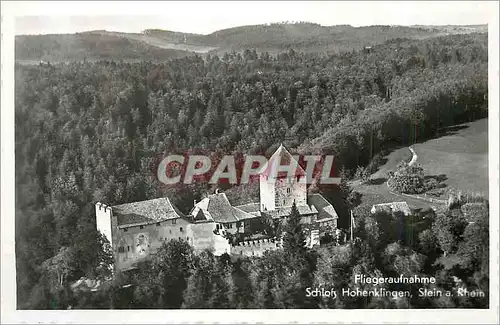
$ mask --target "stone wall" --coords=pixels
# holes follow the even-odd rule
[[[125,227],[117,228],[116,230],[115,248],[114,246],[116,268],[121,270],[131,268],[136,263],[150,255],[156,253],[157,249],[160,248],[163,243],[172,239],[182,239],[189,242],[188,229],[189,222],[179,218],[174,221],[170,220],[139,226]]]
[[[274,237],[270,239],[261,239],[257,240],[245,241],[241,242],[236,245],[231,245],[231,255],[250,256],[262,256],[265,251],[270,250],[274,250],[282,248],[282,242]]]
[[[298,182],[296,177],[291,178],[277,179],[275,185],[275,206],[277,209],[283,207],[288,207],[292,206],[295,201],[295,205],[307,205],[306,193],[307,191],[305,182],[303,181]]]
[[[219,256],[225,253],[230,253],[230,246],[228,240],[221,235],[214,232],[216,230],[217,224],[214,222],[203,222],[189,225],[188,230],[189,239],[188,243],[194,247],[195,252],[200,252],[208,248],[215,256]]]

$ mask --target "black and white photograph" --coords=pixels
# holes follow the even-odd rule
[[[439,1],[351,2],[345,1],[109,2],[2,1],[2,315],[2,322],[128,322],[147,323],[179,321],[205,323],[359,322],[498,323],[498,1]]]

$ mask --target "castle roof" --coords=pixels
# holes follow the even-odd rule
[[[308,202],[318,210],[318,215],[317,220],[320,221],[325,221],[329,219],[337,219],[338,215],[331,203],[329,203],[321,194],[315,193],[317,194],[312,194],[308,196]]]
[[[191,213],[193,215],[198,215],[199,211],[202,210],[207,219],[212,220],[216,222],[223,223],[229,223],[247,219],[255,218],[256,216],[248,213],[242,210],[237,207],[233,207],[230,203],[225,193],[215,193],[217,194],[212,194],[197,203]]]
[[[255,203],[250,203],[242,205],[237,206],[235,207],[245,212],[256,216],[260,216],[260,207],[259,203],[257,203],[253,202]]]
[[[290,216],[292,208],[293,207],[283,207],[278,209],[269,211],[262,212],[262,214],[264,214],[273,218],[279,218],[286,217]],[[318,213],[317,209],[313,206],[303,205],[297,205],[296,207],[298,211],[301,216],[305,215],[309,215]]]
[[[301,205],[297,206],[300,214],[303,215],[318,213],[317,221],[324,221],[337,219],[338,215],[334,207],[320,194],[312,194],[308,196],[308,203],[310,206],[305,205]],[[235,207],[247,213],[257,216],[261,216],[260,207],[258,203],[250,203],[242,205]],[[276,211],[265,211],[265,213],[274,217],[287,216],[291,213],[291,208],[283,208]]]
[[[113,214],[117,216],[118,226],[133,225],[138,224],[159,222],[183,217],[183,214],[172,204],[168,198],[160,198],[156,199],[123,204],[114,206],[112,206]]]
[[[281,165],[285,166],[292,164],[296,164],[296,169],[294,175],[297,176],[305,176],[306,174],[304,170],[290,152],[281,144],[280,146],[273,154],[269,159],[259,170],[258,174],[265,174],[270,176],[275,174],[274,168]],[[287,175],[283,172],[281,172],[276,175],[279,177]]]

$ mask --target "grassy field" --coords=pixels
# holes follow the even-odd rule
[[[488,196],[488,123],[487,118],[462,125],[460,130],[455,131],[451,134],[419,144],[414,145],[414,149],[418,156],[417,162],[421,164],[428,175],[434,175],[445,174],[448,178],[445,183],[450,187],[462,190],[481,193]]]
[[[468,192],[479,193],[488,196],[488,122],[487,118],[445,129],[441,137],[412,145],[418,157],[417,162],[423,167],[426,175],[435,176],[443,174],[447,177],[445,183],[448,189],[456,189]],[[387,176],[387,172],[395,169],[400,160],[409,160],[412,156],[407,147],[402,147],[392,152],[386,157],[387,161],[371,178],[381,180],[374,185],[365,185],[353,184],[354,189],[363,194],[363,202],[372,201],[376,198],[375,203],[381,203],[399,200],[404,201],[415,207],[424,207],[425,203],[391,194],[383,181]]]

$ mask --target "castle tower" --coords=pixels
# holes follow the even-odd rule
[[[114,229],[117,224],[116,218],[113,214],[112,208],[100,202],[95,203],[96,221],[97,230],[103,234],[109,242],[114,249]]]
[[[297,206],[307,205],[307,194],[306,175],[304,170],[298,163],[298,157],[292,156],[284,146],[282,144],[270,158],[267,163],[261,170],[259,179],[260,183],[260,211],[271,211],[293,206],[294,201]]]

